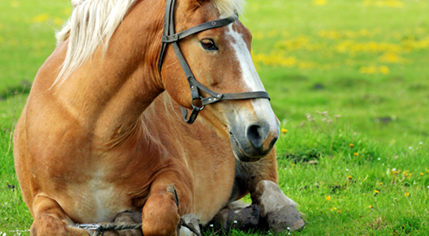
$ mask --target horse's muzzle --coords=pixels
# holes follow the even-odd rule
[[[279,133],[278,127],[272,127],[265,121],[259,121],[250,124],[245,127],[239,127],[233,128],[230,132],[230,136],[232,148],[235,155],[238,160],[245,162],[250,162],[257,161],[262,158],[266,156],[272,149],[275,143],[278,139]]]

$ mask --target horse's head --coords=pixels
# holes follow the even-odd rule
[[[179,48],[197,81],[203,86],[218,94],[247,94],[250,99],[241,99],[225,100],[207,105],[201,115],[224,134],[229,134],[235,156],[242,161],[256,161],[268,154],[278,138],[279,132],[279,123],[273,112],[268,99],[259,93],[254,93],[260,91],[266,91],[254,67],[250,52],[251,38],[251,32],[238,20],[221,27],[208,29],[188,36],[177,42]],[[175,8],[175,23],[176,33],[201,24],[233,16],[238,0],[199,0],[183,1],[179,0]],[[190,85],[179,61],[176,56],[172,46],[167,46],[166,52],[162,65],[161,73],[162,83],[173,99],[182,106],[191,110],[193,106],[202,107],[200,100],[191,95]],[[214,95],[200,89],[199,92],[202,97],[213,97]]]

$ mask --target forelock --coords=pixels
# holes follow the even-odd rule
[[[232,16],[236,13],[242,13],[245,4],[245,0],[212,0],[213,3],[219,11],[220,15],[224,17],[227,17]]]

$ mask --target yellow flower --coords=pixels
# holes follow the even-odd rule
[[[370,204],[368,208],[372,209],[374,207],[371,205]]]
[[[355,146],[353,145],[355,144],[351,143],[348,145],[352,148]]]
[[[351,180],[352,180],[352,176],[348,175],[348,179]]]
[[[380,186],[384,184],[382,183],[381,181],[379,184]]]
[[[284,135],[285,134],[289,131],[286,129],[281,129],[281,131]]]
[[[401,57],[394,53],[390,53],[388,52],[383,55],[379,57],[379,61],[384,62],[395,63],[399,62],[403,60]],[[382,70],[382,68],[379,69]],[[388,68],[387,69],[388,71]]]
[[[333,210],[337,210],[337,208],[336,207],[332,207],[330,210],[332,213]]]
[[[408,193],[407,191],[404,195],[407,197],[410,195],[409,191]]]
[[[328,200],[331,200],[331,198],[332,197],[328,196],[327,195],[326,200],[330,201]]]
[[[47,14],[42,14],[38,15],[32,18],[32,22],[35,23],[43,23],[47,21],[49,17],[48,16]]]
[[[419,174],[422,176],[425,174],[422,172]]]
[[[338,213],[341,213],[341,210],[337,210]]]
[[[292,166],[296,166],[295,162],[293,165],[292,163]]]
[[[326,5],[327,1],[328,0],[313,0],[313,4],[316,5]]]
[[[388,67],[386,66],[381,66],[380,68],[379,66],[379,71],[383,74],[389,74],[390,71]]]
[[[379,192],[378,190],[374,190],[374,191],[377,195]]]
[[[358,153],[356,152],[352,155],[357,156],[358,156]]]

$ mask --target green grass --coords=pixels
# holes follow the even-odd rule
[[[427,139],[422,144],[416,143],[411,147],[405,148],[395,145],[382,145],[367,136],[354,132],[351,128],[338,126],[339,122],[335,120],[331,123],[322,120],[327,116],[315,114],[313,122],[308,122],[302,127],[287,123],[283,126],[289,131],[282,135],[278,145],[280,186],[289,197],[300,203],[300,210],[304,213],[307,227],[300,235],[320,235],[332,233],[336,235],[387,235],[412,233],[412,235],[427,235],[429,231],[429,224],[423,220],[429,216],[429,169],[427,147]],[[316,161],[318,164],[309,164],[308,160]]]
[[[429,216],[429,158],[428,154],[429,136],[429,66],[429,2],[421,0],[270,0],[248,0],[246,11],[241,20],[253,33],[252,51],[256,66],[271,98],[272,105],[287,132],[282,134],[277,145],[280,186],[288,196],[298,202],[308,226],[294,235],[429,235],[429,225],[426,220]],[[0,232],[15,235],[12,231],[29,229],[32,219],[20,195],[18,184],[14,170],[11,142],[11,132],[25,102],[29,87],[38,69],[55,47],[54,33],[70,14],[70,3],[65,0],[49,2],[38,0],[5,0],[0,2],[0,117],[0,219]],[[233,235],[244,235],[240,231]]]

